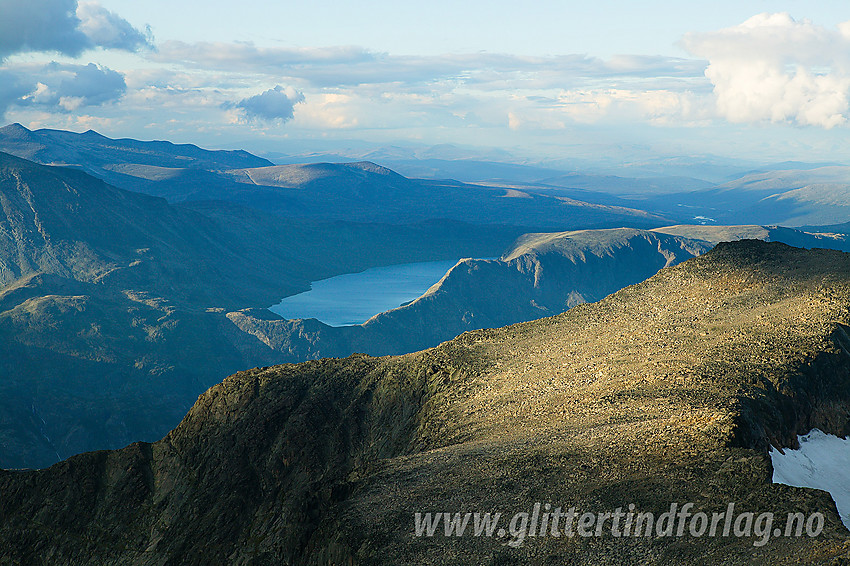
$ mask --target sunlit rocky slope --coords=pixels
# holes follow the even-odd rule
[[[795,249],[782,244],[747,240],[723,245],[593,304],[581,305],[558,316],[499,329],[469,332],[434,349],[398,357],[330,359],[240,372],[204,393],[180,425],[160,442],[76,456],[45,471],[0,473],[0,550],[5,561],[38,564],[539,564],[544,563],[749,564],[842,563],[850,554],[850,540],[827,493],[772,484],[768,446],[793,446],[797,435],[815,427],[836,434],[850,433],[850,343],[845,328],[850,322],[850,256],[836,251]],[[674,502],[691,502],[703,512],[723,511],[733,501],[739,511],[824,513],[826,527],[818,537],[773,537],[762,547],[745,537],[534,537],[515,549],[497,537],[415,537],[414,512],[527,511],[537,501],[598,512],[630,504],[660,514]]]

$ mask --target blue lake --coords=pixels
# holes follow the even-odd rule
[[[443,276],[458,260],[439,261],[403,264],[369,269],[359,273],[347,274],[313,282],[309,291],[285,298],[278,304],[268,309],[286,319],[315,318],[331,326],[340,326],[361,324],[376,314],[398,307],[420,296]]]

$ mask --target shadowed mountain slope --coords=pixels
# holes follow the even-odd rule
[[[438,222],[397,226],[292,220],[287,222],[256,210],[209,202],[177,207],[162,199],[117,189],[78,170],[44,166],[0,153],[0,434],[0,467],[41,467],[83,450],[122,446],[133,440],[159,438],[176,424],[201,391],[237,370],[278,361],[265,350],[253,347],[254,336],[243,336],[224,315],[230,310],[275,303],[282,297],[306,289],[310,281],[383,264],[438,259],[466,254],[496,255],[524,230]]]
[[[577,304],[598,300],[611,293],[652,276],[661,268],[678,263],[708,250],[712,245],[705,242],[639,230],[624,228],[524,235],[500,260],[463,259],[422,296],[404,306],[376,315],[362,325],[331,327],[316,320],[284,320],[266,311],[255,309],[229,313],[228,318],[244,332],[255,336],[267,347],[282,354],[287,361],[333,356],[346,356],[356,351],[376,355],[405,353],[436,345],[468,330],[497,327],[557,314]]]
[[[844,325],[850,324],[850,256],[835,251],[794,249],[782,244],[747,241],[719,245],[707,254],[665,269],[645,282],[554,317],[499,329],[471,332],[431,350],[399,357],[332,359],[240,372],[202,395],[181,424],[160,442],[77,456],[43,471],[0,472],[0,552],[5,560],[39,564],[111,563],[116,564],[515,564],[615,562],[653,564],[759,564],[838,563],[850,555],[850,541],[826,492],[772,484],[768,445],[794,446],[797,435],[816,427],[835,434],[850,433],[850,359]],[[530,511],[535,501],[597,513],[629,505],[659,515],[675,503],[693,502],[694,511],[721,512],[733,501],[737,512],[824,513],[826,526],[819,537],[776,537],[757,547],[752,537],[530,536],[516,549],[497,536],[414,536],[415,512]]]
[[[274,249],[247,256],[242,248],[245,242],[236,239],[224,241],[215,222],[195,212],[171,206],[163,199],[117,189],[82,172],[71,169],[44,166],[0,152],[0,287],[41,272],[84,282],[141,289],[177,300],[212,304],[231,304],[273,297],[268,288],[296,289],[305,285],[305,278],[274,267]],[[251,280],[241,281],[232,273],[253,273]],[[204,285],[181,284],[204,280]]]

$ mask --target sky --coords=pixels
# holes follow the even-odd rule
[[[527,159],[613,154],[714,155],[765,161],[850,161],[850,4],[844,0],[795,1],[719,0],[703,7],[668,1],[538,1],[526,6],[500,0],[405,2],[383,0],[290,2],[166,0],[28,0],[0,0],[0,110],[6,123],[19,122],[30,128],[92,129],[111,137],[172,140],[206,146],[273,150],[280,141],[297,148],[296,140],[344,144],[357,139],[379,144],[410,143],[502,148]]]

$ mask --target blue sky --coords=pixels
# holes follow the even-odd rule
[[[27,126],[97,130],[106,135],[191,142],[213,147],[253,140],[254,146],[273,148],[276,140],[365,140],[377,143],[408,142],[503,147],[523,156],[565,157],[613,148],[671,155],[714,154],[768,161],[789,159],[850,161],[846,140],[850,115],[850,23],[850,3],[835,1],[717,1],[701,7],[679,2],[536,2],[526,8],[509,1],[347,2],[325,0],[306,3],[134,0],[79,2],[73,0],[0,1],[0,107],[6,122],[18,121]]]

